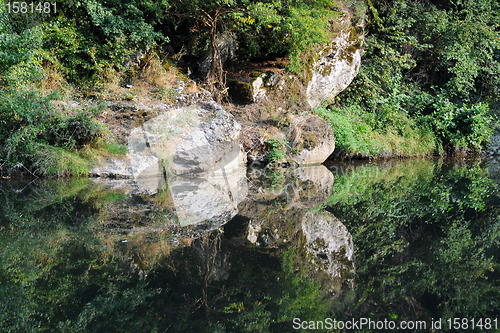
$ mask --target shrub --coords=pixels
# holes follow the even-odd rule
[[[479,102],[470,106],[464,105],[460,107],[440,95],[432,105],[433,112],[430,115],[423,117],[421,121],[427,123],[432,127],[444,146],[453,147],[469,148],[480,151],[484,142],[488,141],[492,133],[493,129],[491,125],[493,118],[489,115],[490,111],[487,104]]]
[[[20,30],[20,32],[15,30],[15,25],[10,16],[6,11],[2,2],[0,10],[0,86],[5,85],[11,85],[19,88],[31,80],[39,79],[41,75],[41,47],[43,35],[42,29],[35,27]]]
[[[270,151],[266,158],[269,163],[276,162],[280,161],[286,158],[287,146],[287,144],[284,139],[274,138],[272,138],[268,140],[267,139],[266,143],[270,149]]]
[[[436,142],[434,135],[425,124],[417,125],[416,122],[407,116],[397,112],[387,114],[382,119],[364,111],[361,107],[355,105],[343,108],[333,107],[330,109],[319,107],[312,110],[312,111],[330,123],[334,132],[336,141],[336,150],[335,154],[339,156],[347,156],[368,157],[372,158],[380,156],[399,156],[403,157],[416,156],[423,156],[432,154],[435,148]],[[377,126],[381,120],[385,123],[397,124],[397,126],[388,126],[383,129]]]
[[[0,171],[13,171],[17,169],[22,172],[28,171],[34,174],[51,175],[83,174],[85,169],[83,159],[77,155],[78,150],[91,143],[98,137],[102,135],[103,128],[101,124],[95,121],[93,117],[96,111],[76,110],[66,114],[56,110],[51,103],[54,95],[41,96],[37,91],[17,90],[7,90],[0,98]]]

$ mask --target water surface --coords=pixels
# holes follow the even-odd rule
[[[7,332],[293,332],[294,318],[304,321],[323,321],[328,318],[345,321],[364,317],[373,320],[426,321],[428,332],[432,321],[442,317],[442,331],[448,330],[447,318],[498,318],[500,310],[499,250],[500,246],[500,166],[493,160],[413,160],[402,161],[330,163],[322,166],[276,171],[249,169],[245,176],[189,180],[148,180],[147,192],[130,180],[105,181],[84,179],[16,181],[2,180],[0,184],[0,328]],[[237,190],[223,190],[237,184]],[[463,331],[483,331],[469,327]]]

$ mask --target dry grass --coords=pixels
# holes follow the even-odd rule
[[[137,101],[147,105],[153,100],[160,100],[169,102],[168,93],[176,85],[179,75],[177,68],[169,64],[167,60],[161,60],[157,55],[150,55],[144,61],[141,67],[134,69],[130,68],[123,72],[117,73],[113,79],[109,80],[105,85],[103,99],[119,101],[124,100]],[[193,91],[198,91],[198,87],[192,87]]]
[[[189,93],[194,93],[199,92],[199,89],[196,83],[197,82],[193,82],[193,83],[189,85],[185,88],[184,92]]]
[[[146,82],[157,87],[167,89],[171,88],[175,85],[178,76],[177,69],[165,61],[161,61],[158,57],[151,57],[145,65],[142,70],[142,75]]]
[[[122,92],[122,88],[120,85],[120,76],[116,76],[113,80],[107,82],[104,86],[105,95],[111,100],[118,99]]]
[[[52,92],[57,90],[61,93],[63,98],[68,97],[74,94],[74,90],[72,86],[64,79],[63,75],[59,72],[55,66],[51,65],[46,65],[43,70],[44,72],[44,76],[39,84],[39,88],[44,95]]]

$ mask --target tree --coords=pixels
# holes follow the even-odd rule
[[[210,41],[212,61],[207,78],[209,89],[219,101],[226,90],[220,54],[216,41],[219,30],[224,29],[235,32],[242,47],[240,48],[242,59],[248,59],[270,53],[287,55],[291,61],[290,69],[296,72],[300,71],[300,54],[308,49],[313,44],[326,42],[329,33],[330,21],[336,14],[340,5],[334,0],[300,0],[282,1],[270,0],[254,2],[247,0],[229,0],[205,1],[173,0],[168,11],[169,15],[178,18],[178,24],[183,19],[192,19],[196,22],[190,30],[194,33],[199,34],[204,30],[208,35]]]
[[[215,1],[193,0],[176,0],[171,2],[171,7],[167,13],[180,19],[186,18],[190,18],[201,24],[208,32],[210,42],[212,59],[207,78],[208,89],[219,103],[226,91],[220,52],[216,41],[217,35],[217,27],[229,13],[242,12],[246,10],[247,1],[235,0],[219,0]]]

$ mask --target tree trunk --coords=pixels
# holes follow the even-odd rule
[[[217,23],[216,19],[211,22],[210,27],[210,37],[212,52],[212,59],[207,77],[208,89],[212,94],[216,102],[221,102],[222,98],[226,91],[225,86],[222,64],[219,49],[216,40],[216,29]]]

